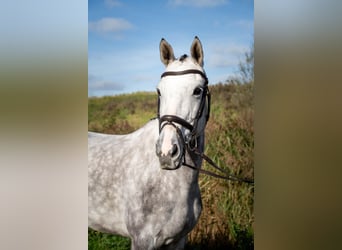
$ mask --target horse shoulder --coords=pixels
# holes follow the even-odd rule
[[[154,150],[141,154],[141,149],[151,148],[151,144],[155,140],[154,137],[158,136],[158,126],[155,121],[151,121],[141,128],[131,134],[121,135],[112,135],[90,132],[88,134],[88,194],[89,226],[100,231],[114,233],[129,236],[127,231],[125,219],[125,214],[127,210],[127,200],[131,199],[139,183],[134,177],[137,176],[134,172],[143,170],[143,165],[149,164],[148,161],[155,157]]]

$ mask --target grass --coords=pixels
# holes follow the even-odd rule
[[[88,229],[88,249],[105,250],[112,249],[119,250],[123,250],[130,249],[130,240],[127,238],[107,234],[98,232],[91,229]]]
[[[116,134],[128,133],[132,132],[140,127],[156,114],[156,96],[154,93],[142,92],[138,92],[133,94],[127,94],[111,97],[108,96],[99,98],[95,97],[88,98],[88,130],[96,132],[102,132]]]
[[[254,174],[254,157],[253,153],[254,145],[254,132],[253,83],[246,84],[220,84],[209,86],[212,94],[211,117],[207,125],[205,153],[223,168],[235,175],[252,178]],[[186,249],[254,249],[254,232],[253,228],[254,216],[253,210],[254,192],[254,187],[248,184],[226,181],[203,175],[200,175],[199,181],[203,204],[203,210],[199,221],[194,230],[190,233]],[[98,98],[88,98],[88,130],[93,131],[118,134],[129,133],[144,125],[148,120],[156,116],[157,104],[157,95],[153,93],[138,92],[133,94]],[[88,235],[88,249],[100,250],[105,249],[129,249],[130,244],[128,239],[116,236],[112,236],[89,230]],[[202,168],[213,170],[205,163]]]

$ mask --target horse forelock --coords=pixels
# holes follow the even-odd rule
[[[203,67],[202,67],[196,63],[192,57],[186,54],[184,54],[181,56],[176,60],[175,60],[172,62],[167,66],[165,71],[179,71],[191,69],[196,69],[202,71],[204,71]]]
[[[179,61],[183,62],[188,56],[187,54],[183,54],[179,59]]]

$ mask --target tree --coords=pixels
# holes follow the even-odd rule
[[[229,83],[236,83],[240,84],[245,83],[250,83],[254,82],[254,44],[250,47],[250,51],[245,52],[245,57],[244,61],[240,61],[240,62],[238,66],[238,70],[237,74],[233,76],[228,78],[227,81]]]

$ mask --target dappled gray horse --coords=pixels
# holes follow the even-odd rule
[[[160,43],[160,52],[161,60],[166,67],[157,89],[158,95],[158,118],[150,121],[144,126],[131,134],[123,135],[111,135],[88,132],[88,160],[89,168],[88,201],[88,224],[90,228],[103,232],[125,236],[131,239],[131,249],[184,249],[187,234],[191,231],[197,222],[201,212],[201,199],[198,181],[198,169],[203,161],[194,151],[204,152],[204,131],[209,115],[209,102],[208,81],[203,68],[203,50],[199,40],[196,36],[191,46],[191,56],[184,55],[176,59],[172,48],[163,38]]]

